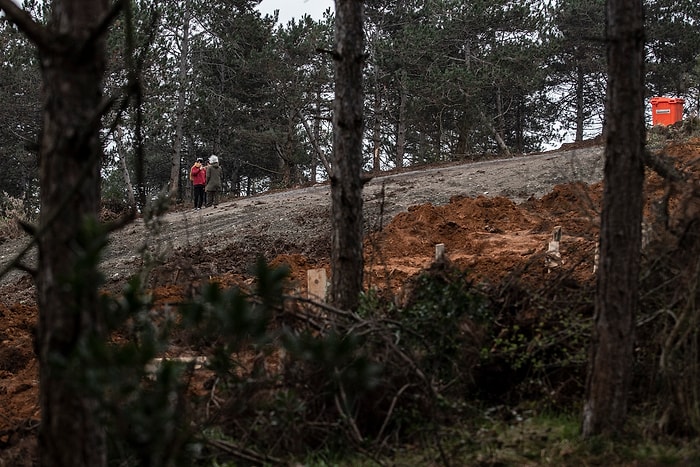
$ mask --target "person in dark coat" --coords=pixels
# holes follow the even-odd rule
[[[206,171],[206,206],[218,206],[218,194],[222,189],[222,169],[219,163],[218,158],[215,154],[209,157],[209,164]]]

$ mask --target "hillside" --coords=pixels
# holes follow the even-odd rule
[[[371,180],[365,187],[366,252],[366,284],[401,300],[408,282],[432,263],[436,244],[444,244],[447,257],[475,281],[497,285],[514,272],[534,287],[542,287],[552,275],[545,266],[546,252],[554,227],[561,226],[561,266],[580,284],[593,282],[603,163],[603,147],[592,143],[550,152],[507,159],[448,165],[385,175]],[[215,208],[200,210],[182,209],[165,214],[155,226],[146,227],[141,219],[113,234],[103,264],[109,290],[117,292],[126,278],[143,264],[139,251],[145,247],[160,263],[149,276],[149,286],[159,307],[196,295],[203,282],[213,279],[227,286],[250,282],[250,266],[260,254],[273,264],[288,264],[292,270],[290,290],[304,296],[307,269],[329,268],[329,226],[330,198],[327,184],[226,201]],[[5,459],[21,459],[21,453],[31,451],[39,414],[37,405],[38,377],[32,342],[37,313],[31,279],[17,271],[2,278],[0,306],[0,408],[0,446],[6,448]],[[669,147],[668,154],[685,163],[700,158],[700,139]],[[27,240],[0,243],[0,261],[6,265]],[[649,173],[649,216],[653,200],[663,192],[662,179]],[[172,347],[171,354],[188,354],[188,348]]]

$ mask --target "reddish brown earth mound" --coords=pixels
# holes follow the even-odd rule
[[[519,204],[504,196],[454,196],[445,204],[417,204],[398,214],[384,227],[368,236],[365,247],[366,284],[400,297],[405,284],[434,261],[436,244],[443,244],[448,258],[477,281],[495,284],[516,271],[525,283],[542,284],[550,274],[545,266],[545,255],[555,227],[561,227],[562,235],[560,249],[563,265],[580,284],[594,280],[594,259],[597,239],[602,185],[573,182],[558,185],[539,199],[533,196]],[[30,279],[24,277],[2,287],[0,307],[0,449],[7,450],[4,459],[19,465],[25,451],[31,448],[40,415],[38,405],[38,375],[33,343],[37,312]],[[202,280],[215,280],[227,285],[251,283],[248,266],[255,257],[244,249],[229,247],[215,253],[203,253],[190,247],[181,248],[178,256],[156,270],[150,282],[158,305],[176,303],[195,294]],[[291,280],[298,293],[304,294],[307,269],[324,268],[330,273],[327,241],[312,242],[303,248],[286,246],[284,242],[270,242],[266,246],[266,253],[273,265],[286,264],[291,268]],[[670,146],[667,151],[678,167],[697,174],[700,157],[700,138],[683,144]],[[652,218],[654,202],[663,194],[667,184],[656,174],[649,172],[647,186],[647,216]],[[700,199],[693,198],[693,184],[678,194],[670,206],[682,215]],[[251,241],[265,242],[262,231],[272,227],[256,225],[260,232],[260,237],[250,237]],[[696,179],[694,187],[696,194],[700,193]],[[108,285],[116,288],[117,282]]]

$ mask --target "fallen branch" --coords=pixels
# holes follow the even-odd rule
[[[277,465],[281,465],[285,464],[283,460],[269,455],[260,453],[254,450],[240,446],[230,441],[215,439],[206,439],[206,444],[243,460],[259,465],[265,465],[270,464]]]

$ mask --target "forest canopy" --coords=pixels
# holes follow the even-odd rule
[[[604,40],[604,0],[532,1],[471,1],[441,0],[429,2],[378,0],[365,4],[365,87],[364,170],[375,172],[424,164],[540,151],[567,142],[597,137],[602,131],[607,77]],[[139,121],[143,160],[143,179],[137,182],[148,200],[169,186],[180,200],[189,198],[187,172],[195,158],[218,154],[224,169],[225,191],[238,197],[327,179],[332,146],[333,56],[333,15],[329,10],[320,21],[307,16],[282,24],[255,9],[259,0],[233,2],[181,0],[164,3],[134,1],[134,44],[128,44],[124,21],[117,20],[108,38],[108,71],[104,85],[106,94],[115,99],[128,99],[129,73],[136,71],[142,76],[144,116]],[[0,22],[0,100],[0,146],[7,176],[0,180],[3,207],[11,199],[22,200],[25,212],[36,213],[38,183],[36,153],[40,113],[40,74],[38,60],[27,41],[10,22]],[[693,1],[646,0],[646,99],[659,95],[684,98],[686,112],[697,112],[700,101],[699,5]],[[136,114],[113,112],[104,132],[103,201],[119,204],[129,203],[132,180],[136,180]],[[42,22],[47,14],[40,2],[24,2],[35,18]]]

